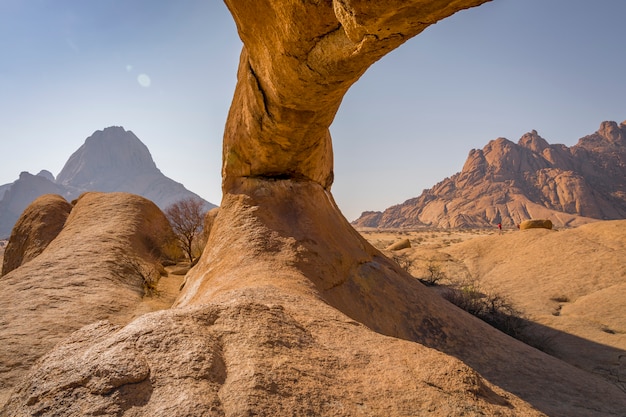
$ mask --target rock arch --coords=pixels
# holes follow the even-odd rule
[[[223,191],[229,193],[240,178],[257,177],[302,179],[315,182],[329,190],[333,180],[332,146],[329,129],[345,93],[374,62],[432,24],[462,9],[480,5],[490,0],[385,1],[379,2],[360,0],[287,1],[275,0],[250,1],[225,0],[236,22],[239,34],[244,44],[239,65],[238,81],[224,135],[223,174]]]
[[[345,313],[382,333],[415,340],[425,329],[401,319],[414,303],[403,296],[405,283],[387,283],[386,297],[400,297],[401,302],[381,306],[398,321],[369,314],[380,307],[379,292],[361,289],[358,284],[364,275],[381,277],[395,269],[349,225],[334,202],[330,189],[333,181],[333,155],[329,128],[346,92],[373,63],[432,24],[461,10],[485,3],[490,0],[395,0],[380,2],[365,0],[263,0],[257,1],[225,0],[243,42],[236,87],[224,133],[222,179],[223,199],[206,251],[198,267],[190,275],[177,304],[181,306],[211,301],[225,276],[230,277],[226,288],[250,286],[256,278],[265,283],[264,273],[271,271],[285,272],[285,281],[301,282],[301,276],[314,285],[324,299]]]
[[[226,0],[244,43],[235,94],[225,130],[223,158],[223,198],[202,257],[189,274],[174,308],[142,316],[122,329],[100,322],[86,327],[41,359],[17,388],[0,415],[75,415],[87,412],[111,415],[234,415],[457,415],[523,415],[564,414],[583,417],[591,411],[614,416],[626,406],[622,391],[587,374],[505,336],[433,294],[359,236],[342,215],[330,193],[333,177],[331,140],[328,129],[346,91],[373,62],[431,24],[463,8],[480,5],[487,0],[254,0]]]

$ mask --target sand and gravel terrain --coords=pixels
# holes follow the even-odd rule
[[[526,332],[534,332],[544,351],[591,373],[602,376],[626,390],[626,261],[626,220],[600,221],[578,227],[557,230],[535,229],[524,230],[510,229],[499,233],[497,229],[451,230],[361,230],[362,235],[374,245],[390,256],[400,260],[416,278],[426,279],[429,275],[428,265],[436,265],[443,274],[438,286],[462,288],[470,285],[489,295],[497,295],[507,300],[529,323]],[[388,246],[408,238],[412,247],[396,251],[387,251]]]

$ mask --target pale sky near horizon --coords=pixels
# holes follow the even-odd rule
[[[415,196],[461,169],[470,150],[484,146],[491,140],[502,136],[516,142],[525,133],[534,129],[550,143],[575,144],[579,138],[595,132],[603,120],[626,120],[626,33],[623,22],[626,16],[626,0],[497,0],[459,13],[431,27],[374,65],[349,91],[331,128],[335,154],[335,182],[331,191],[345,216],[352,221],[364,210],[381,210]],[[160,171],[215,204],[220,204],[221,142],[225,120],[232,97],[241,43],[228,11],[220,0],[112,0],[97,2],[78,0],[0,0],[0,185],[15,181],[22,170],[35,174],[44,168],[57,175],[71,154],[95,131],[115,124],[133,132],[147,145]]]

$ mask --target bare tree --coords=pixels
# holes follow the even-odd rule
[[[201,199],[194,197],[190,197],[178,201],[165,209],[165,214],[170,223],[182,250],[185,252],[190,262],[193,262],[193,246],[195,239],[199,236],[202,231],[205,213],[206,213],[205,204]]]

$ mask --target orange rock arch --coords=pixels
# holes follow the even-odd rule
[[[432,24],[462,9],[480,5],[490,0],[393,0],[381,2],[362,0],[303,1],[297,0],[261,0],[257,1],[225,0],[236,22],[239,34],[244,44],[239,65],[238,80],[224,135],[223,166],[223,190],[229,193],[239,177],[291,178],[314,181],[329,190],[333,180],[333,157],[329,128],[346,92],[374,62]]]

